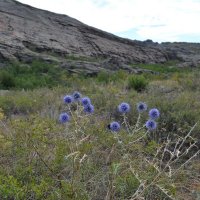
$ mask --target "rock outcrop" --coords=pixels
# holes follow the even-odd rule
[[[200,44],[176,43],[165,43],[161,44],[155,43],[150,40],[143,42],[121,38],[114,35],[86,25],[75,19],[65,15],[61,15],[28,6],[13,0],[0,0],[0,59],[1,63],[9,60],[18,60],[28,63],[35,59],[41,59],[50,62],[55,61],[61,64],[62,67],[66,67],[69,71],[76,72],[85,71],[93,73],[96,73],[103,68],[110,70],[115,70],[121,68],[128,70],[133,70],[128,64],[135,63],[163,63],[172,60],[178,60],[191,66],[198,66],[200,63]]]

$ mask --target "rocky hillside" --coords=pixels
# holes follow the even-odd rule
[[[42,59],[49,62],[56,61],[62,66],[73,72],[82,72],[95,73],[104,68],[108,70],[114,70],[121,68],[128,70],[132,69],[128,64],[137,63],[163,63],[172,60],[177,60],[181,62],[181,66],[198,66],[200,63],[200,44],[182,43],[163,43],[161,44],[155,43],[150,40],[143,42],[121,38],[114,35],[84,24],[75,19],[65,15],[61,15],[31,7],[32,6],[25,5],[13,0],[0,0],[0,57],[1,63],[11,60],[17,60],[25,62],[30,62],[34,59]]]

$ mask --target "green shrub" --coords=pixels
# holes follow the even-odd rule
[[[26,189],[24,188],[20,185],[19,181],[12,176],[6,176],[0,175],[0,199],[4,200],[9,199],[23,199],[25,194],[24,195],[23,189]]]
[[[117,195],[126,199],[134,193],[138,189],[139,183],[138,179],[130,172],[125,172],[127,173],[121,174],[121,175],[116,177],[115,183],[116,191]]]
[[[97,81],[103,83],[108,83],[110,80],[110,74],[104,71],[103,71],[99,73],[98,73],[97,77]]]
[[[0,74],[0,87],[2,87],[4,89],[9,89],[15,87],[16,83],[15,85],[15,79],[13,75],[6,71],[2,71]]]
[[[148,84],[148,81],[143,77],[145,76],[140,76],[132,75],[134,76],[130,76],[128,79],[128,89],[133,89],[137,91],[138,92],[140,92],[144,90],[144,88],[145,90]]]
[[[111,75],[110,79],[111,81],[116,82],[122,81],[126,80],[126,79],[128,75],[128,73],[126,71],[120,70],[115,72]]]

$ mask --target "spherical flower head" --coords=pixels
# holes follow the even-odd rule
[[[159,118],[160,114],[159,110],[155,108],[154,108],[149,111],[149,115],[151,119],[155,119]]]
[[[144,103],[144,102],[140,102],[137,104],[137,108],[138,112],[143,112],[147,110],[147,104]]]
[[[154,120],[150,119],[146,122],[146,124],[145,125],[148,130],[151,131],[156,129],[157,128],[157,124]]]
[[[120,124],[117,122],[114,122],[110,123],[110,127],[109,125],[110,130],[114,132],[118,132],[120,129]]]
[[[122,102],[124,103],[121,103],[118,107],[119,112],[122,113],[128,113],[130,110],[130,105],[128,103]]]
[[[85,105],[84,108],[84,112],[90,114],[92,114],[94,111],[94,106],[91,104],[87,104],[89,105]]]
[[[85,106],[91,104],[91,102],[90,98],[86,97],[83,97],[81,100],[83,106]]]
[[[72,96],[73,96],[73,98],[75,101],[79,101],[81,97],[81,94],[79,92],[75,91]]]
[[[73,97],[69,95],[66,95],[63,99],[64,103],[69,104],[73,102]]]
[[[59,121],[62,123],[65,123],[69,121],[70,120],[70,116],[66,113],[61,113],[59,117]]]

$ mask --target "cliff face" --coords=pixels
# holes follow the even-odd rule
[[[13,0],[0,0],[0,58],[1,62],[8,60],[18,60],[26,62],[30,62],[34,59],[40,58],[49,61],[57,61],[63,66],[72,71],[80,70],[95,71],[99,71],[102,67],[112,70],[121,67],[125,69],[129,69],[128,63],[162,63],[172,59],[177,59],[189,65],[198,65],[200,62],[200,44],[174,43],[157,44],[150,41],[148,42],[140,42],[121,38],[114,35],[86,25],[77,20],[65,15],[61,15],[38,9],[25,5]],[[72,55],[74,59],[68,60]]]

